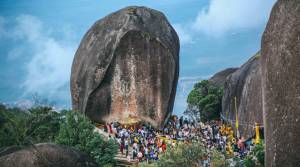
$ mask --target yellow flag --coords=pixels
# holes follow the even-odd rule
[[[236,118],[235,123],[236,129],[237,135],[236,133],[237,137],[239,137],[239,133],[238,128],[239,127],[238,116],[237,104],[236,97],[234,97],[235,107],[235,114]]]
[[[259,144],[260,140],[259,127],[257,123],[255,123],[255,127],[256,135],[255,140],[255,144]]]

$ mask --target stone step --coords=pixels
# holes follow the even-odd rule
[[[133,160],[131,159],[130,163],[129,161],[128,163],[127,158],[124,150],[124,154],[122,154],[119,150],[115,157],[116,162],[117,160],[117,164],[116,166],[122,167],[137,166],[135,165],[139,162],[138,161],[137,159]],[[132,153],[129,148],[129,156],[132,157]]]
[[[127,161],[126,153],[124,149],[124,154],[122,154],[119,150],[115,157],[115,159],[117,162],[116,166],[119,167],[125,167],[136,166],[138,164],[138,160],[137,159],[133,160],[132,161],[132,158],[130,162]],[[100,128],[95,128],[95,131],[99,133],[102,137],[104,137],[105,140],[107,140],[109,135],[106,131],[105,133],[104,130]],[[132,149],[133,148],[129,147],[129,153],[128,153],[131,158],[132,156]]]
[[[134,166],[138,164],[138,160],[132,160],[129,162],[128,163],[127,159],[116,159],[117,163],[116,167],[117,166]]]

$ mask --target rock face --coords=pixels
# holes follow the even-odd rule
[[[246,137],[246,138],[251,137],[255,134],[253,127],[255,123],[263,124],[262,99],[261,76],[260,57],[260,53],[258,53],[251,58],[237,70],[235,72],[228,76],[224,85],[224,94],[222,100],[222,112],[221,117],[226,120],[232,122],[232,127],[235,127],[235,98],[236,96],[239,125],[239,129],[240,135]]]
[[[210,82],[215,85],[219,87],[222,86],[224,86],[225,82],[227,77],[238,69],[239,68],[228,68],[224,70],[217,73],[210,78],[209,81]]]
[[[98,21],[91,27],[82,40],[73,61],[71,79],[71,88],[73,109],[77,110],[84,113],[94,121],[101,123],[115,121],[122,123],[134,123],[140,121],[146,121],[155,126],[161,126],[165,120],[172,112],[179,72],[179,40],[177,34],[162,13],[158,11],[144,7],[127,7],[109,15]]]
[[[280,166],[290,167],[299,166],[300,162],[300,86],[300,0],[279,0],[272,9],[272,12],[262,39],[262,74],[263,96],[263,103],[265,127],[266,149],[265,163],[267,167],[282,167]]]
[[[3,167],[61,167],[97,167],[96,163],[93,162],[87,155],[76,150],[70,148],[49,143],[43,143],[41,144],[36,144],[36,145],[23,148],[10,148],[4,151],[0,152],[0,166]]]

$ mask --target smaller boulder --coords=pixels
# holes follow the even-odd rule
[[[54,144],[50,143],[41,143],[30,146],[26,147],[11,147],[1,151],[0,154],[0,166],[3,167],[97,167],[97,164],[86,154],[71,148],[64,146]]]
[[[237,70],[233,73],[228,76],[224,85],[224,92],[222,100],[222,111],[221,115],[222,119],[227,121],[231,123],[235,129],[236,109],[238,113],[239,129],[240,135],[246,138],[254,137],[255,133],[254,129],[255,123],[262,125],[263,123],[262,98],[261,74],[260,59],[260,52],[252,57]],[[235,104],[235,97],[236,99],[236,107]]]
[[[219,87],[224,86],[227,76],[228,76],[236,71],[239,68],[228,68],[226,69],[221,71],[212,76],[209,80],[209,82],[213,84],[214,85]]]

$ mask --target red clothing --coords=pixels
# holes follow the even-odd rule
[[[124,144],[120,144],[120,151],[123,155],[124,145]]]
[[[162,151],[165,152],[167,148],[167,146],[164,142],[162,145]]]
[[[245,145],[242,140],[239,140],[237,144],[239,149],[244,150],[245,149]]]
[[[111,124],[108,124],[108,129],[110,134],[114,133],[112,132],[112,128]]]

